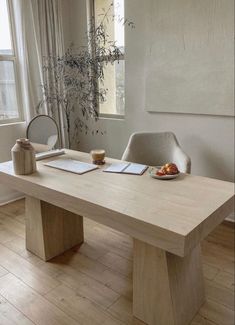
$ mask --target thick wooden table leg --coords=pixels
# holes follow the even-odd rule
[[[133,315],[137,318],[149,325],[184,325],[189,324],[192,319],[197,312],[204,301],[205,296],[200,251],[200,246],[194,248],[190,254],[183,258],[177,256],[138,240],[134,239],[134,262],[133,285]]]
[[[28,196],[26,199],[26,248],[33,253],[46,261],[62,253],[76,245],[82,243],[84,239],[83,232],[83,217],[79,216],[61,208],[55,206],[44,201]]]

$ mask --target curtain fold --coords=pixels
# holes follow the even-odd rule
[[[56,79],[52,72],[43,71],[44,57],[55,57],[63,55],[63,42],[62,21],[61,4],[60,0],[11,0],[11,3],[16,34],[16,54],[19,59],[19,69],[22,97],[26,121],[28,122],[39,113],[52,116],[57,122],[60,132],[60,146],[65,146],[65,139],[63,119],[63,112],[59,104],[53,102],[53,107],[49,107],[43,100],[43,95],[42,84],[46,83],[56,86]]]

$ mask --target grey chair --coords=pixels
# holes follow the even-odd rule
[[[170,132],[163,132],[159,133],[151,132],[145,132],[141,133],[136,133],[132,134],[129,140],[128,144],[122,157],[122,160],[132,162],[144,164],[151,166],[158,166],[163,165],[168,162],[172,162],[176,164],[181,172],[190,173],[191,169],[191,159],[184,152],[180,146],[174,133]]]

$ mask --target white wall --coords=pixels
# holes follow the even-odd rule
[[[151,7],[151,15],[155,19],[148,19],[147,29],[148,39],[146,43],[146,58],[149,62],[146,66],[146,107],[148,111],[163,112],[208,114],[234,116],[234,104],[234,72],[232,68],[234,60],[234,0],[179,0],[175,1],[169,0],[153,0],[148,2]]]
[[[154,19],[151,10],[151,2],[157,0],[126,0],[126,17],[130,18],[135,23],[136,29],[130,29],[126,28],[126,116],[124,121],[116,120],[104,119],[97,123],[100,130],[105,130],[107,135],[99,136],[85,135],[81,134],[79,150],[89,151],[93,148],[98,147],[106,149],[108,155],[120,158],[128,141],[130,134],[136,131],[164,131],[169,130],[174,132],[183,148],[190,156],[192,160],[192,173],[230,181],[234,180],[234,119],[230,117],[202,115],[183,114],[153,113],[146,112],[145,107],[146,81],[145,74],[147,67],[149,70],[148,61],[149,38],[148,36],[149,22]],[[85,32],[84,28],[85,4],[85,0],[70,0],[66,2],[69,7],[70,15],[69,23],[70,27],[70,32],[67,36],[67,44],[71,42],[78,43]]]
[[[25,123],[23,122],[24,123],[19,123],[7,125],[0,125],[0,162],[2,162],[7,161],[11,159],[11,149],[15,143],[17,138],[25,137],[26,127]],[[4,185],[0,184],[0,205],[11,200],[12,200],[21,196],[21,194],[8,188]]]

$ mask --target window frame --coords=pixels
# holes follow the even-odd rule
[[[19,65],[17,52],[16,41],[15,26],[13,18],[13,8],[11,0],[6,0],[8,16],[9,18],[9,24],[11,40],[12,50],[12,54],[0,54],[0,61],[11,62],[13,63],[14,74],[15,80],[15,84],[16,98],[18,113],[18,118],[12,118],[0,119],[0,127],[1,125],[10,124],[14,124],[18,122],[24,122],[24,113],[22,107],[21,90],[20,86],[19,69]]]
[[[112,114],[105,113],[101,113],[100,110],[100,106],[98,102],[99,118],[104,119],[108,119],[121,120],[125,119],[125,106],[124,109],[124,114],[116,114],[112,113]],[[88,25],[92,18],[93,18],[95,23],[95,17],[96,19],[95,12],[95,0],[86,0],[87,2],[87,13]],[[124,54],[120,55],[119,61],[124,61],[124,66],[125,64],[125,43],[124,45]],[[93,53],[93,48],[90,48],[91,52]],[[124,83],[125,81],[125,74],[124,76]],[[125,93],[125,88],[124,90],[124,95]],[[108,58],[108,56],[104,57],[107,58]],[[126,96],[125,94],[125,98],[126,100]],[[98,84],[98,80],[97,83]],[[96,86],[98,87],[100,86]],[[89,29],[89,26],[88,27]]]

